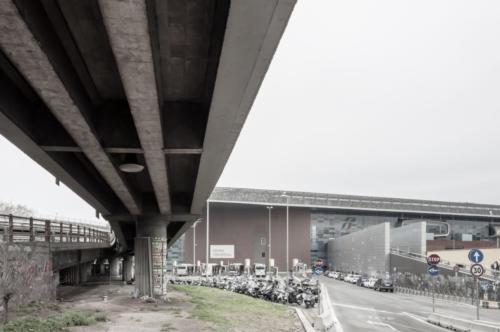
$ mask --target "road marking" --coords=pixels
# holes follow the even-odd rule
[[[494,322],[482,320],[473,320],[476,322],[480,323],[484,323],[494,325],[500,325],[500,322],[496,321],[498,322]]]
[[[394,331],[398,331],[398,330],[389,324],[380,322],[374,322],[370,320],[369,320],[366,322],[373,325],[377,325],[387,327]]]
[[[398,314],[400,313],[383,310],[375,309],[376,308],[365,307],[353,305],[344,304],[331,302],[331,305],[336,306],[348,308],[353,309],[363,310],[368,311],[384,313],[389,314]]]
[[[401,314],[411,318],[420,322],[426,325],[433,326],[431,327],[436,328],[437,326],[425,320],[425,318],[420,316],[416,315],[406,312],[402,312]]]

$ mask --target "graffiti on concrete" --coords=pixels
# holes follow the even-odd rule
[[[166,270],[167,261],[166,263],[167,243],[166,238],[158,237],[151,238],[152,254],[152,258],[153,290],[154,294],[158,296],[162,296],[166,295],[166,282],[167,284],[166,275],[167,277]]]
[[[50,253],[48,248],[25,244],[0,243],[0,297],[8,292],[14,294],[12,301],[15,304],[26,303],[32,301],[46,300],[53,297],[55,286],[53,279],[52,267]]]

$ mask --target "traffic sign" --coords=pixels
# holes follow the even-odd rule
[[[432,265],[428,267],[427,271],[429,275],[433,276],[437,276],[439,273],[439,268],[437,266],[433,265]]]
[[[427,261],[428,265],[438,265],[440,261],[440,256],[436,254],[431,254],[431,255],[427,257]]]
[[[478,278],[483,275],[484,271],[484,267],[480,264],[473,264],[470,269],[471,274],[475,277]]]
[[[477,264],[478,263],[482,262],[484,258],[484,255],[482,251],[478,249],[471,249],[469,252],[468,257],[469,261],[470,261]]]
[[[458,265],[455,265],[453,268],[454,272],[459,272],[460,268]]]
[[[314,272],[316,275],[320,275],[324,272],[322,268],[320,267],[316,267],[314,268]]]

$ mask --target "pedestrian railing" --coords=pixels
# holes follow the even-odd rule
[[[29,217],[0,214],[0,240],[7,242],[29,242],[74,243],[104,243],[109,244],[113,237],[109,228],[102,226],[71,222],[60,220],[48,220],[31,217]]]
[[[405,257],[422,262],[427,262],[427,256],[422,254],[393,248],[390,253]],[[500,276],[498,272],[485,266],[484,268],[485,274],[480,278],[483,279],[493,281],[498,281]],[[439,262],[438,267],[443,268],[454,271],[455,266],[459,266],[458,264],[453,262],[441,259],[440,264]],[[470,270],[470,265],[466,265],[463,267],[459,267],[456,272],[463,274],[469,275],[470,273],[469,268]]]

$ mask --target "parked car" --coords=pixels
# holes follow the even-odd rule
[[[357,279],[356,285],[363,287],[365,287],[365,283],[368,282],[369,278],[365,276],[366,277],[361,277]]]
[[[384,279],[379,278],[375,283],[374,286],[374,290],[379,291],[394,292],[393,282],[392,279],[388,278],[384,278]]]
[[[358,280],[361,279],[362,276],[358,274],[354,274],[351,278],[351,283],[353,284],[357,284]]]
[[[369,288],[374,288],[374,286],[376,282],[379,279],[371,277],[373,278],[368,278],[368,279],[364,284],[363,286]]]

